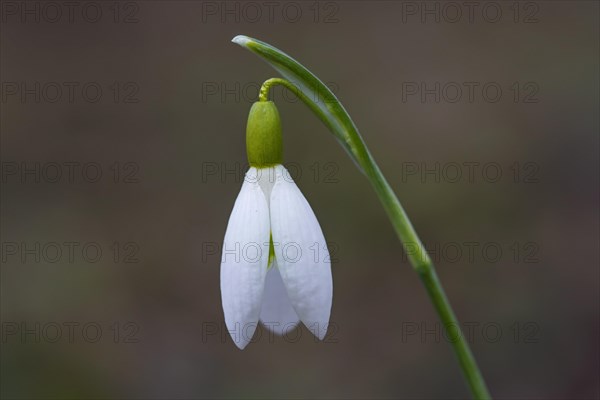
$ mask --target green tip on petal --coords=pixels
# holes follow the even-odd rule
[[[269,251],[268,262],[268,266],[267,268],[269,269],[274,265],[273,262],[275,259],[274,243],[273,242],[272,232],[271,231],[270,236]]]
[[[249,113],[246,132],[247,155],[250,166],[260,168],[270,167],[278,164],[282,164],[283,153],[281,124],[278,110],[272,101],[260,101],[253,104]]]

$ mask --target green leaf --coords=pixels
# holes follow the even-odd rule
[[[341,103],[330,89],[318,78],[299,62],[280,50],[259,40],[242,35],[237,35],[232,41],[256,54],[265,60],[296,88],[295,93],[322,121],[337,138],[353,159],[365,171],[369,164],[368,160],[370,156],[356,126]]]

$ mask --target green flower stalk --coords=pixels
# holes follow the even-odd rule
[[[269,89],[275,85],[283,85],[294,93],[305,103],[336,137],[371,183],[381,202],[408,256],[410,263],[419,275],[436,310],[443,324],[447,328],[460,326],[457,318],[452,309],[436,273],[432,262],[402,206],[369,151],[357,128],[347,112],[333,93],[319,79],[300,63],[278,49],[268,44],[239,34],[232,41],[261,57],[280,73],[285,79],[273,78],[264,82],[259,95],[259,101],[252,106],[251,116],[263,113],[270,122],[277,121],[273,126],[278,126],[279,117],[268,98]],[[490,399],[491,397],[464,335],[458,333],[451,342],[463,373],[475,399]],[[274,151],[281,143],[280,129],[277,134],[269,133],[269,138],[262,144],[253,144],[248,149],[249,164],[267,165],[277,164],[281,153]],[[254,138],[264,134],[254,130],[261,123],[253,120],[251,127],[249,122],[248,136]]]

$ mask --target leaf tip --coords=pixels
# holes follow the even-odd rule
[[[236,35],[232,40],[232,42],[244,47],[245,47],[248,42],[250,42],[250,38],[244,35]]]

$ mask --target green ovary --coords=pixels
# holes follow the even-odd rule
[[[260,101],[253,104],[249,113],[246,131],[246,135],[247,155],[250,166],[259,168],[270,167],[282,163],[283,153],[281,126],[279,114],[275,104],[271,101]]]

